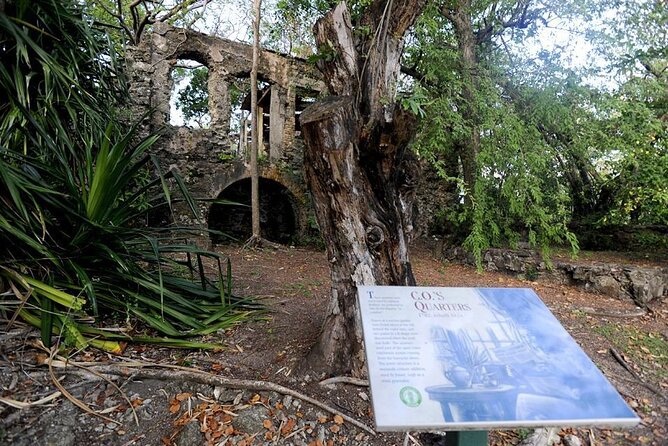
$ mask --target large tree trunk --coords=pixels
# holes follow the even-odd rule
[[[321,59],[319,66],[333,96],[310,107],[302,113],[301,120],[306,146],[304,157],[306,179],[313,197],[317,219],[326,244],[332,279],[332,298],[319,341],[308,358],[309,367],[333,373],[351,373],[358,376],[363,375],[365,362],[359,312],[356,297],[356,285],[411,285],[415,283],[408,256],[408,240],[412,229],[411,216],[417,166],[407,147],[416,127],[412,116],[395,106],[394,99],[404,35],[424,7],[424,0],[375,1],[361,20],[372,32],[353,36],[349,13],[344,1],[318,21],[315,28],[317,42],[321,51],[326,47],[328,56]]]

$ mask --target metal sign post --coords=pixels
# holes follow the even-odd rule
[[[486,446],[488,443],[488,431],[453,431],[447,433],[445,439],[445,446]]]

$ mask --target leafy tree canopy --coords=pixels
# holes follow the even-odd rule
[[[418,153],[432,162],[446,180],[456,185],[458,194],[443,215],[447,232],[459,233],[469,247],[479,253],[487,246],[525,241],[544,248],[567,240],[577,249],[577,242],[570,228],[579,223],[597,226],[612,224],[666,224],[666,92],[666,10],[659,1],[610,3],[606,2],[456,1],[431,5],[417,24],[403,64],[407,78],[405,104],[425,118],[416,146]],[[570,58],[575,56],[567,41],[544,50],[544,31],[556,28],[568,33],[579,45],[593,48],[589,55],[597,63],[577,67]],[[475,180],[466,179],[466,153],[474,153]]]

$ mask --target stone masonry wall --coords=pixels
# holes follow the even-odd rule
[[[654,301],[664,300],[668,295],[668,267],[652,266],[641,266],[605,263],[590,264],[574,261],[554,260],[551,270],[543,260],[540,255],[530,250],[523,249],[517,250],[491,249],[484,252],[482,267],[486,270],[528,275],[547,276],[567,284],[572,284],[619,299],[630,299],[643,308]],[[474,256],[458,247],[443,249],[440,255],[444,259],[457,261],[469,264],[475,264]]]

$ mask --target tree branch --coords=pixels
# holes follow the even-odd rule
[[[409,67],[402,65],[401,68],[401,73],[405,74],[412,77],[417,80],[422,81],[424,80],[425,76],[422,72],[418,71],[416,67]]]
[[[118,29],[122,29],[132,44],[138,44],[141,40],[143,34],[147,27],[155,23],[168,21],[179,14],[187,14],[197,9],[206,7],[212,0],[183,0],[168,8],[164,7],[162,1],[158,2],[150,0],[133,0],[126,7],[129,12],[129,23],[125,13],[122,0],[116,0],[116,11],[111,10],[102,3],[98,3],[101,8],[108,14],[118,20],[119,25]],[[104,24],[108,27],[114,27],[110,25]],[[143,7],[143,12],[139,10]]]
[[[106,5],[102,2],[97,3],[105,12],[114,18],[118,19],[120,29],[125,33],[130,40],[132,40],[133,36],[132,32],[127,26],[122,15],[122,10],[120,9],[122,1],[118,0],[117,4],[118,12],[115,12],[105,6]],[[113,26],[108,24],[104,26],[108,26],[113,28]]]
[[[115,29],[120,31],[124,31],[124,28],[119,25],[116,25],[103,22],[96,20],[92,22],[91,26],[93,27],[108,28]]]
[[[533,11],[529,11],[531,0],[520,0],[517,4],[508,18],[504,19],[498,16],[495,6],[491,11],[489,16],[484,19],[485,26],[475,32],[476,38],[476,43],[479,44],[487,42],[493,38],[502,34],[505,30],[510,28],[517,29],[524,29],[540,18],[545,9],[540,8]]]
[[[163,15],[159,17],[155,16],[155,21],[160,22],[164,22],[170,19],[182,11],[185,14],[204,7],[208,5],[211,0],[201,0],[188,5],[188,2],[184,2],[173,7]]]

